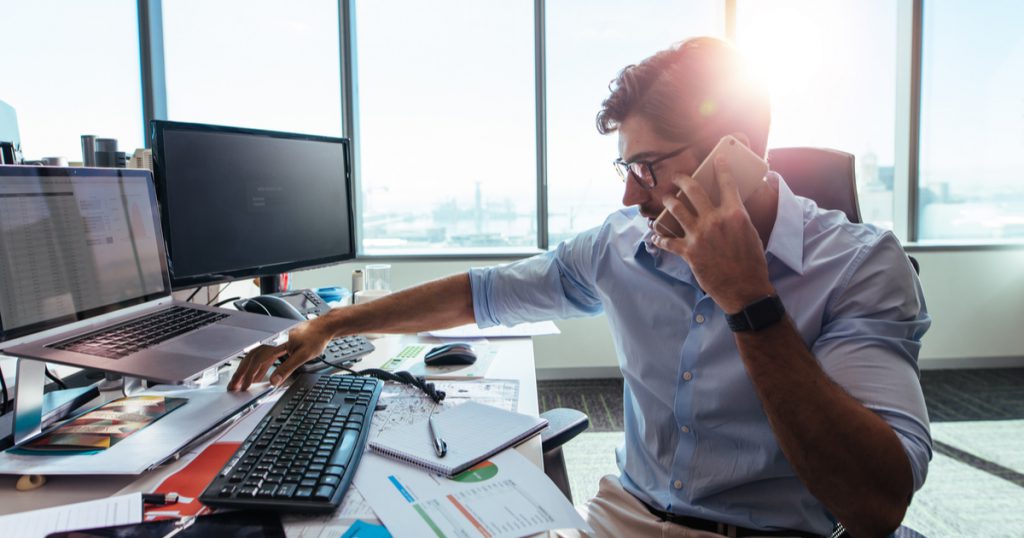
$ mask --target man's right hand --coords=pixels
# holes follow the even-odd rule
[[[250,351],[242,361],[228,385],[229,390],[247,390],[251,384],[262,380],[277,359],[286,357],[281,365],[277,367],[271,379],[271,384],[278,386],[298,367],[308,361],[323,354],[333,335],[324,327],[326,323],[318,323],[314,320],[305,322],[290,330],[287,342],[274,346],[262,345]]]

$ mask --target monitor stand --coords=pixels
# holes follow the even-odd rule
[[[260,293],[263,295],[268,295],[278,293],[285,290],[282,284],[282,275],[278,274],[279,275],[268,275],[259,277],[260,285]]]
[[[44,362],[30,359],[17,358],[17,389],[15,393],[13,415],[14,420],[13,429],[13,441],[15,445],[39,433],[42,428],[43,404],[45,377],[45,367]]]
[[[48,410],[44,404],[45,396],[45,362],[18,357],[17,362],[17,383],[14,399],[12,434],[13,445],[17,445],[43,431],[44,415]],[[126,378],[124,383],[127,391],[130,380],[138,383],[141,389],[141,380],[134,378]]]

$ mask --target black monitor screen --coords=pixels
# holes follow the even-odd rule
[[[349,146],[347,139],[161,121],[153,121],[153,156],[166,240],[172,285],[175,289],[247,277],[267,275],[343,261],[354,257]]]

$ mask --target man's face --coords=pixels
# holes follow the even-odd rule
[[[649,219],[655,219],[665,207],[661,199],[668,195],[673,195],[679,190],[671,181],[678,174],[692,174],[700,163],[696,157],[697,147],[692,147],[674,156],[656,163],[652,168],[657,181],[653,189],[647,190],[631,175],[626,180],[624,186],[625,190],[622,201],[625,206],[638,206],[641,214]],[[667,140],[657,135],[651,127],[650,122],[640,117],[634,115],[626,118],[618,128],[620,158],[627,163],[642,161],[654,161],[680,149],[684,144]]]

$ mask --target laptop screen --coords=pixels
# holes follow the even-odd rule
[[[0,342],[169,295],[170,290],[151,172],[139,170],[52,168],[0,166]]]

